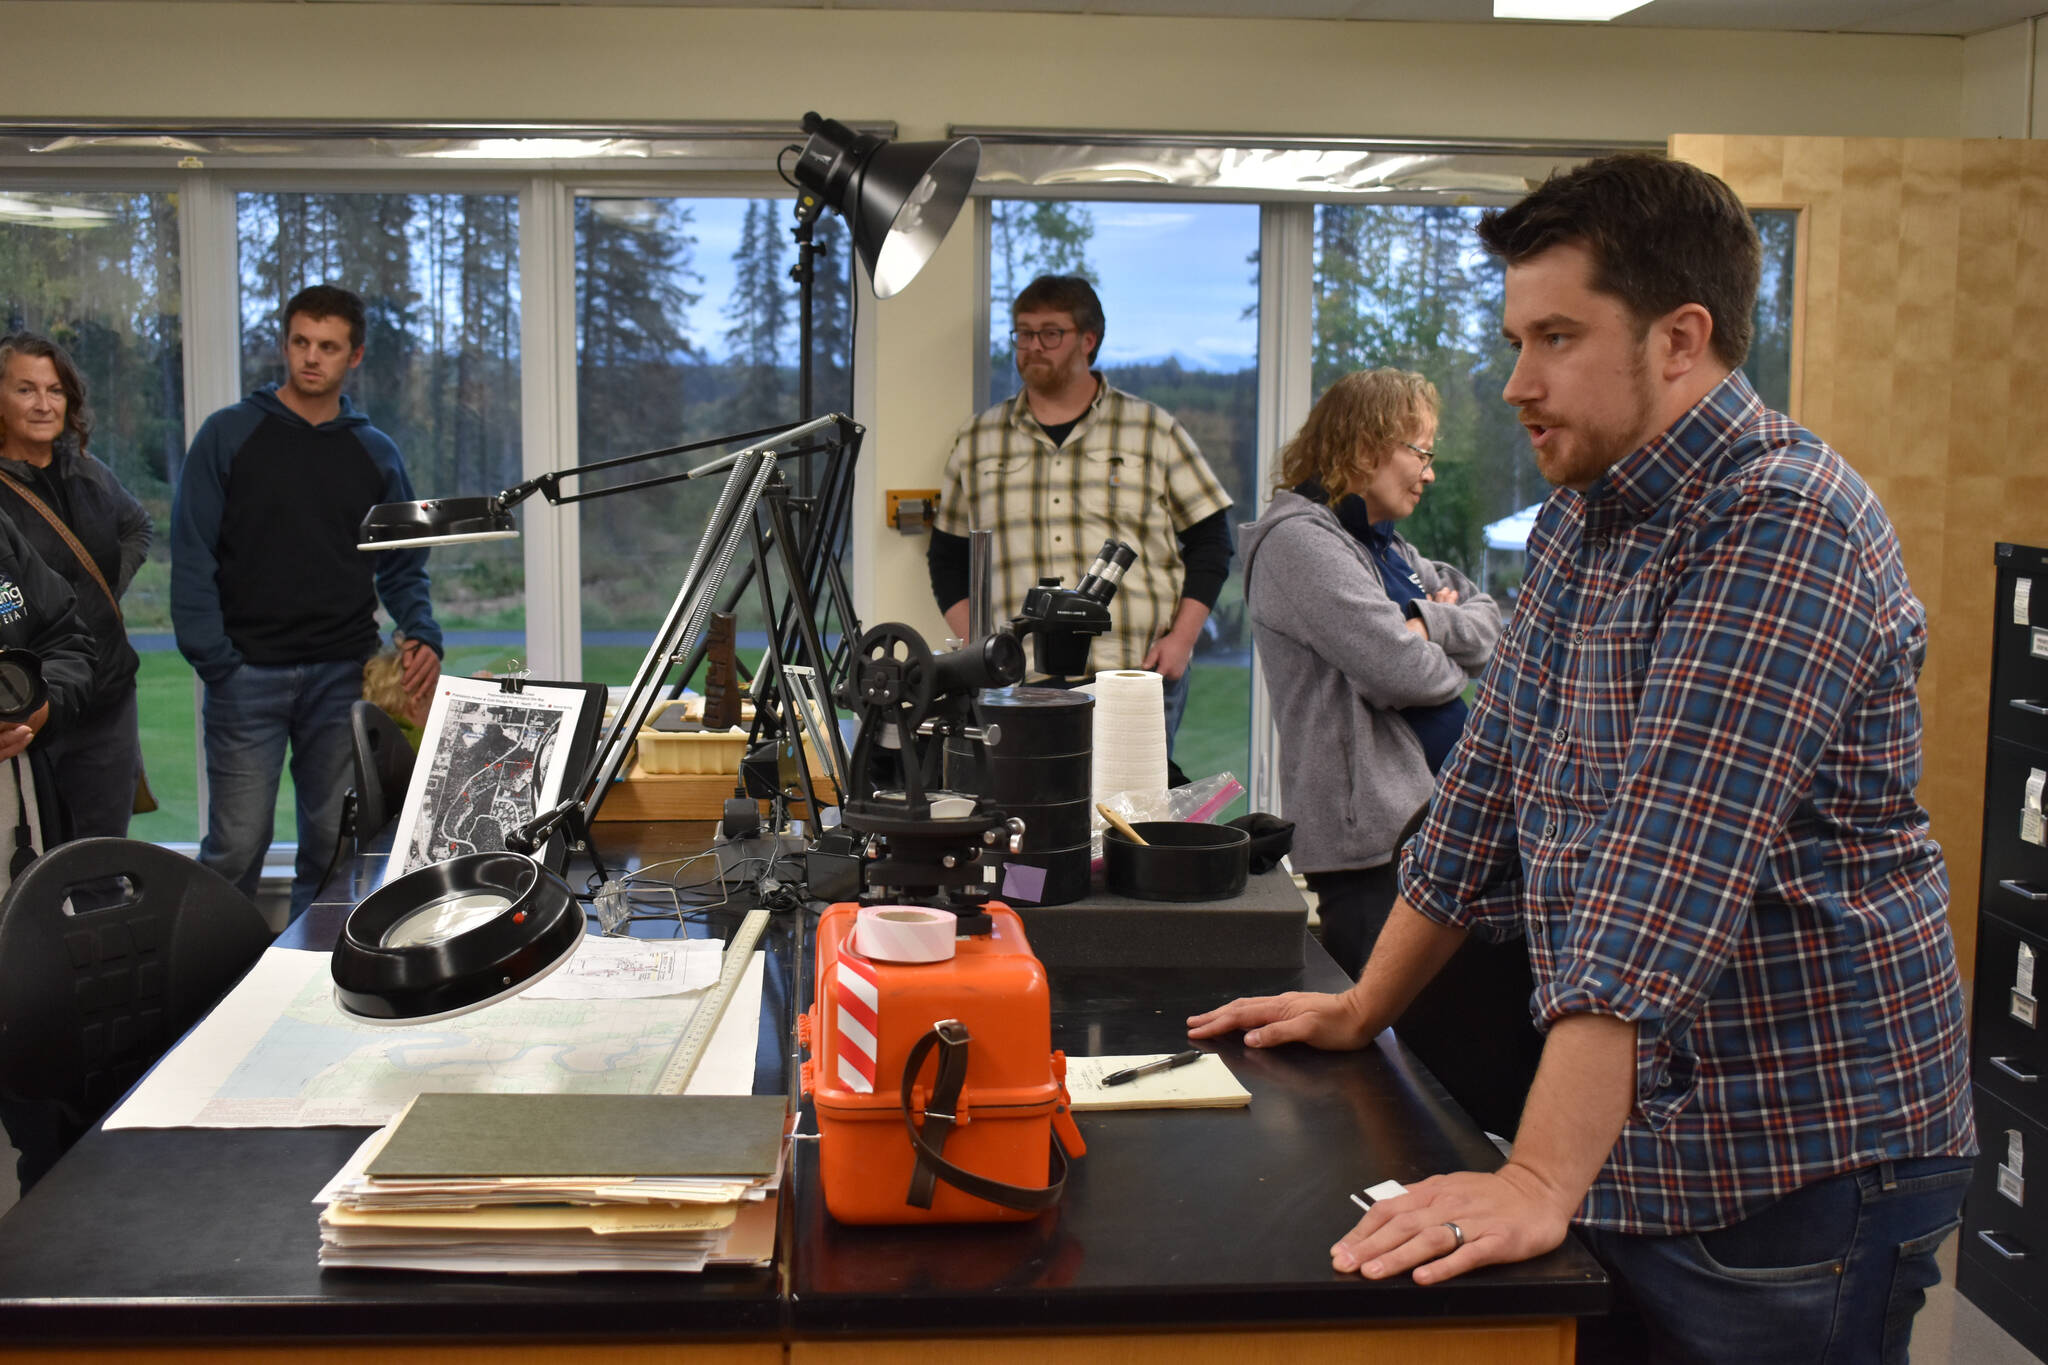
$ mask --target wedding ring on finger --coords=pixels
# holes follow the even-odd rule
[[[1460,1249],[1464,1245],[1465,1236],[1457,1222],[1447,1221],[1441,1225],[1452,1231],[1455,1241],[1453,1251]]]

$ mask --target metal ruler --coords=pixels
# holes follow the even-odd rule
[[[771,917],[766,908],[749,911],[724,948],[719,979],[697,1006],[683,1034],[655,1086],[655,1094],[682,1094],[710,1041]]]

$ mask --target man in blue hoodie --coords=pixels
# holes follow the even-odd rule
[[[365,316],[362,301],[348,290],[322,285],[302,290],[284,308],[286,379],[208,417],[186,458],[172,512],[172,612],[178,647],[206,685],[203,705],[209,820],[199,859],[253,896],[267,849],[287,743],[296,791],[299,841],[290,912],[304,911],[336,846],[351,757],[349,708],[362,694],[362,665],[380,645],[375,611],[380,599],[403,635],[404,685],[423,696],[438,676],[442,634],[431,613],[425,550],[365,554],[357,549],[357,528],[370,506],[415,498],[399,451],[341,392],[363,355]]]

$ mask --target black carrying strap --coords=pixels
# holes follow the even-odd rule
[[[33,780],[31,770],[23,763],[20,754],[9,760],[12,766],[17,793],[18,821],[14,832],[15,844],[9,868],[10,881],[21,876],[39,855],[34,846],[34,834],[26,804],[23,784]]]
[[[1036,1212],[1053,1207],[1061,1197],[1067,1173],[1067,1157],[1057,1141],[1049,1143],[1055,1170],[1052,1182],[1043,1188],[1012,1185],[969,1172],[946,1160],[941,1151],[955,1124],[955,1114],[967,1071],[970,1034],[958,1020],[940,1020],[909,1052],[901,1083],[902,1114],[917,1161],[906,1202],[913,1207],[930,1209],[938,1177],[965,1193],[1006,1208]],[[938,1067],[921,1130],[913,1117],[913,1089],[923,1063],[935,1046],[939,1048]]]

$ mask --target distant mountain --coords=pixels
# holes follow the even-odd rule
[[[1255,367],[1257,356],[1250,354],[1219,353],[1205,358],[1176,349],[1161,355],[1135,357],[1113,356],[1105,358],[1105,364],[1112,369],[1158,368],[1172,366],[1187,371],[1233,373]]]

